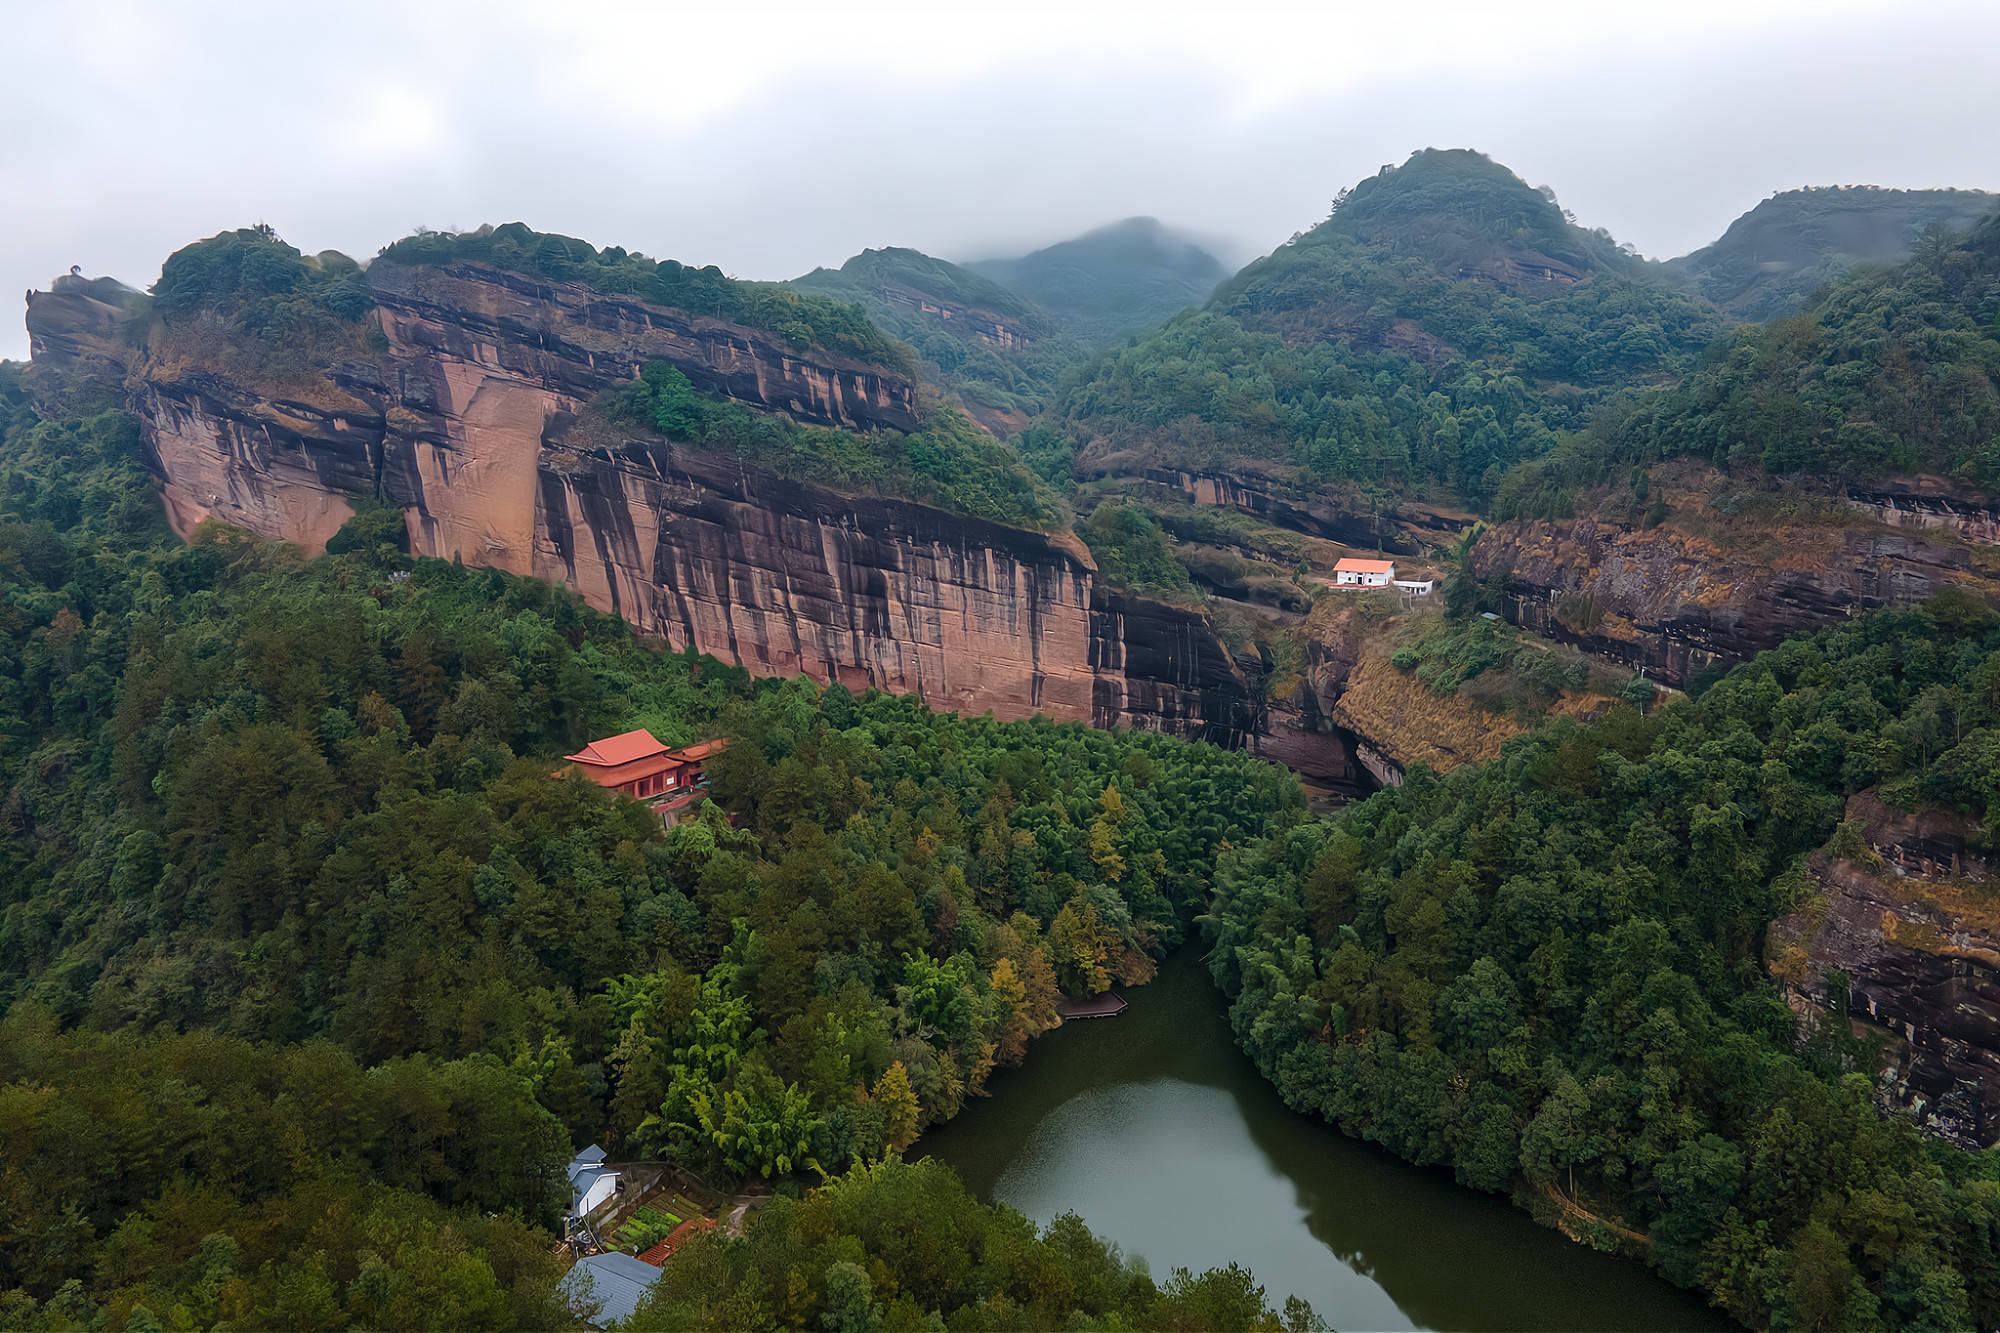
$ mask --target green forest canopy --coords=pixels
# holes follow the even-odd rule
[[[556,1321],[547,1234],[568,1152],[592,1138],[715,1173],[812,1180],[909,1144],[1053,1022],[1056,997],[1144,979],[1175,940],[1223,844],[1254,840],[1300,810],[1296,780],[1247,756],[1166,738],[932,714],[915,701],[782,681],[641,648],[626,627],[544,583],[404,557],[394,514],[364,511],[316,561],[213,525],[183,546],[165,530],[129,416],[38,423],[11,391],[0,473],[0,899],[1,1195],[21,1244],[0,1247],[0,1316],[14,1328],[155,1317],[170,1323],[542,1327]],[[675,744],[720,732],[736,742],[710,768],[716,807],[668,835],[640,805],[551,770],[586,737],[638,725]],[[1127,1276],[1109,1296],[1039,1291],[1036,1308],[1167,1320],[1186,1283],[1155,1290]],[[897,1293],[929,1311],[965,1298],[888,1255]],[[984,1225],[1028,1245],[1018,1216],[983,1209]]]
[[[1363,183],[1338,202],[1330,218],[1225,282],[1207,306],[1108,356],[1056,399],[1051,421],[1084,450],[1083,462],[1133,449],[1139,459],[1211,466],[1237,457],[1287,467],[1311,482],[1350,480],[1422,493],[1432,489],[1478,501],[1491,494],[1508,468],[1552,449],[1559,432],[1579,428],[1594,405],[1615,391],[1668,380],[1688,367],[1724,326],[1717,312],[1599,234],[1574,226],[1551,199],[1479,154],[1429,150]]]
[[[1801,1048],[1793,1015],[1758,963],[1765,926],[1815,896],[1802,858],[1840,833],[1845,794],[1873,787],[1894,803],[2000,815],[2000,621],[1987,609],[1942,600],[1921,611],[1886,613],[1766,652],[1702,695],[1643,719],[1628,710],[1590,728],[1565,722],[1508,743],[1498,760],[1436,776],[1426,771],[1329,821],[1298,827],[1229,857],[1206,928],[1238,1038],[1290,1103],[1420,1163],[1450,1166],[1463,1184],[1512,1194],[1547,1219],[1570,1207],[1642,1232],[1648,1262],[1753,1327],[1983,1328],[2000,1319],[2000,1159],[1923,1139],[1909,1119],[1878,1114],[1864,1052],[1829,1024]]]

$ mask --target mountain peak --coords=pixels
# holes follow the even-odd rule
[[[1339,195],[1329,218],[1300,239],[1307,245],[1345,238],[1422,258],[1457,276],[1485,276],[1502,282],[1539,281],[1575,282],[1598,270],[1629,276],[1645,263],[1601,230],[1585,230],[1559,204],[1551,188],[1531,186],[1512,170],[1476,150],[1427,148],[1416,152],[1400,166],[1388,166]]]

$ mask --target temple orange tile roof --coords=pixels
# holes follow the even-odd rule
[[[639,729],[611,737],[592,741],[576,754],[565,756],[570,760],[583,763],[607,766],[620,765],[665,752],[668,748],[647,730]]]

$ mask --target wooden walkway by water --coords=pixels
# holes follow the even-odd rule
[[[1057,1013],[1064,1020],[1114,1017],[1122,1013],[1127,1006],[1125,1000],[1109,992],[1081,1001],[1066,998],[1058,1002]]]

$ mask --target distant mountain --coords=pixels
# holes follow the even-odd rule
[[[1286,473],[1306,485],[1339,483],[1480,502],[1509,466],[1552,448],[1557,431],[1581,427],[1594,403],[1622,388],[1674,380],[1724,328],[1720,314],[1604,232],[1577,226],[1549,195],[1477,152],[1426,150],[1343,193],[1329,218],[1225,282],[1204,310],[1180,318],[1097,364],[1087,379],[1065,390],[1054,415],[1087,475],[1138,474],[1159,466]]]
[[[1735,221],[1717,242],[1671,262],[1668,267],[1692,278],[1701,294],[1737,317],[1759,322],[1798,311],[1818,289],[1860,264],[1900,262],[1910,256],[1919,237],[1932,225],[1963,232],[2000,207],[2000,195],[1961,189],[1897,190],[1865,186],[1810,188],[1775,194]]]
[[[2000,212],[1960,236],[1922,236],[1904,263],[1857,271],[1829,286],[1808,306],[1804,320],[1743,329],[1682,386],[1662,395],[1628,425],[1626,445],[1642,457],[1703,456],[1723,465],[1755,464],[1771,472],[1849,479],[1918,472],[1944,475],[1990,494],[2000,493]]]
[[[932,378],[958,393],[973,417],[1004,438],[1039,410],[1062,368],[1088,356],[1088,350],[1064,329],[1056,318],[1025,297],[963,267],[908,248],[867,249],[837,269],[819,268],[784,285],[799,291],[861,305],[874,324],[916,349]]]
[[[966,267],[1025,296],[1061,319],[1076,337],[1094,346],[1104,346],[1150,328],[1206,299],[1228,272],[1222,262],[1191,240],[1149,217],[1134,217],[1013,259],[992,259],[970,263]]]

